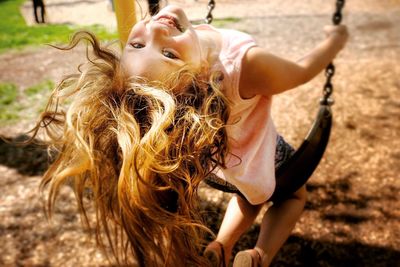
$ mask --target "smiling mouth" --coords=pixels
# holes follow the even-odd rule
[[[167,26],[175,28],[179,31],[182,32],[184,32],[184,28],[180,25],[178,21],[175,17],[167,15],[162,15],[164,16],[161,16],[154,21],[156,21]]]

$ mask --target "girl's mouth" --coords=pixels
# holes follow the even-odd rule
[[[167,15],[163,15],[159,17],[154,20],[162,24],[167,25],[167,26],[176,28],[178,31],[183,32],[184,32],[184,28],[180,25],[178,21],[175,17]]]

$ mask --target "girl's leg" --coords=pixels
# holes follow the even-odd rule
[[[254,206],[252,205],[246,200],[238,196],[234,196],[230,201],[227,208],[224,218],[219,231],[217,235],[216,241],[220,242],[223,246],[225,251],[225,262],[228,263],[230,258],[231,252],[233,247],[243,233],[252,225],[258,214],[263,204]]]
[[[255,249],[259,252],[263,262],[262,266],[269,266],[273,258],[289,236],[302,212],[306,201],[306,190],[304,186],[294,193],[292,197],[279,204],[275,204],[271,207],[268,210],[264,215],[262,221],[257,243]]]

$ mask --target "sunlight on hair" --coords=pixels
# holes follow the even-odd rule
[[[91,50],[87,52],[88,62],[78,68],[79,72],[68,76],[57,86],[32,133],[34,138],[41,129],[45,129],[52,150],[57,151],[57,156],[43,178],[40,189],[50,188],[48,198],[48,211],[51,216],[61,185],[72,182],[82,221],[89,227],[95,229],[97,242],[102,249],[113,256],[113,262],[120,264],[129,264],[136,261],[145,266],[206,266],[207,262],[200,253],[204,244],[204,234],[209,231],[203,222],[199,212],[197,190],[200,183],[216,166],[222,166],[227,152],[227,144],[225,127],[229,113],[227,101],[219,89],[221,77],[219,73],[208,73],[206,68],[197,73],[187,67],[172,75],[165,82],[149,83],[138,77],[126,77],[120,67],[119,57],[112,50],[102,47],[95,37],[87,32],[78,32],[67,47],[58,49],[70,50],[83,40],[87,41]],[[93,202],[96,212],[96,221],[93,226],[89,221],[84,198]],[[88,190],[92,196],[86,197]]]

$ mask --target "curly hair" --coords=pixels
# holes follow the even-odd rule
[[[47,210],[51,216],[60,187],[67,182],[72,184],[83,223],[95,230],[97,243],[102,247],[111,260],[120,265],[159,266],[207,266],[207,262],[201,255],[205,233],[209,231],[202,221],[199,211],[197,191],[200,182],[218,166],[224,167],[224,157],[227,152],[227,139],[225,127],[229,114],[228,104],[221,91],[221,75],[204,69],[196,72],[187,67],[174,74],[165,82],[151,82],[139,77],[127,77],[121,66],[119,56],[112,49],[102,46],[93,34],[86,32],[78,32],[73,37],[69,45],[61,50],[71,50],[84,40],[89,42],[92,53],[87,52],[87,62],[79,66],[77,73],[65,77],[54,90],[45,109],[33,130],[33,139],[43,127],[48,137],[51,149],[57,151],[56,158],[44,175],[41,185],[42,192],[48,192]],[[96,212],[96,221],[93,227],[89,221],[85,194],[89,190]]]

